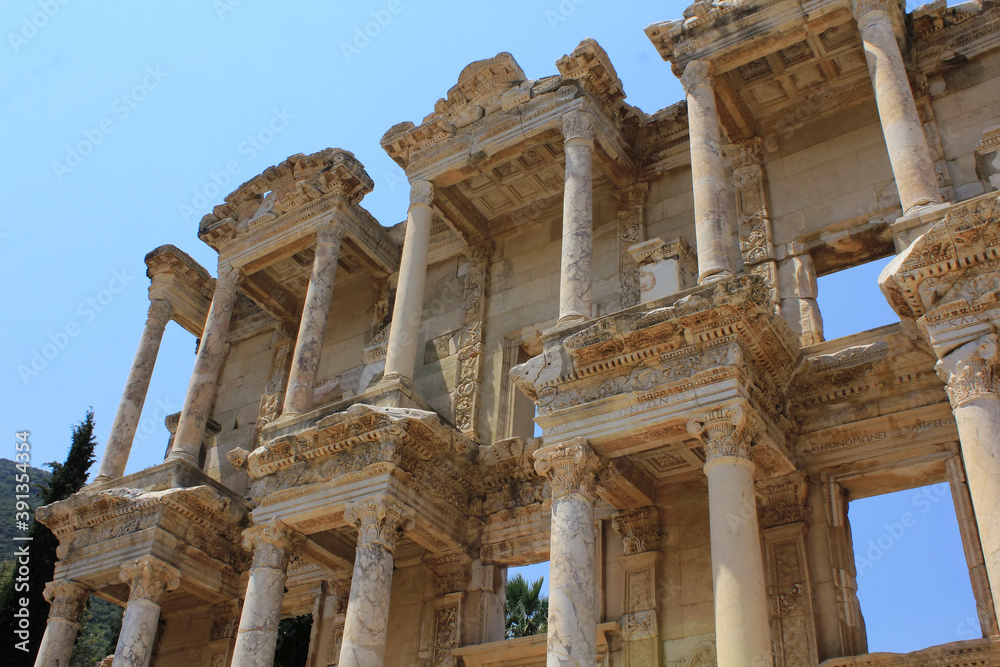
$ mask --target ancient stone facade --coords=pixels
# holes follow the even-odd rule
[[[907,15],[899,2],[883,0],[698,0],[677,20],[647,26],[645,33],[685,86],[685,100],[650,115],[630,106],[607,54],[591,39],[557,61],[554,75],[530,81],[507,52],[469,65],[424,120],[393,125],[380,143],[410,178],[411,196],[406,222],[386,228],[361,205],[375,184],[352,153],[338,148],[293,156],[244,183],[202,220],[198,237],[219,253],[216,278],[172,245],[149,253],[150,311],[97,479],[76,496],[37,511],[61,542],[40,666],[67,664],[86,594],[97,594],[126,608],[114,666],[271,666],[282,616],[313,614],[309,667],[386,665],[961,666],[1000,665],[995,599],[1000,599],[1000,135],[1000,10],[996,3],[929,4]],[[907,655],[868,654],[847,514],[849,500],[939,482],[950,483],[984,636]],[[164,328],[172,319],[199,340],[195,368],[162,465],[123,477]],[[824,340],[816,277],[894,254],[878,284],[900,322],[844,338]],[[549,635],[504,641],[504,585],[507,567],[551,560]]]

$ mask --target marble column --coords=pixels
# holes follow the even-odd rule
[[[173,313],[172,307],[167,300],[152,300],[149,307],[147,320],[140,341],[102,459],[99,471],[93,482],[97,483],[117,479],[123,475],[138,425],[165,328]]]
[[[205,428],[210,416],[216,392],[218,379],[226,355],[229,325],[238,294],[238,285],[241,278],[241,269],[221,266],[214,294],[199,347],[197,356],[168,460],[181,459],[198,466]]]
[[[358,540],[338,667],[382,667],[387,637],[391,585],[394,564],[393,553],[402,532],[413,528],[413,511],[385,498],[357,502],[346,510],[344,518],[358,528]]]
[[[596,499],[597,476],[603,466],[603,460],[591,450],[584,439],[578,438],[566,442],[544,447],[534,453],[536,472],[550,479],[552,494],[550,552],[550,586],[547,649],[547,666],[554,667],[569,665],[593,665],[597,663],[596,653],[598,612],[596,595],[594,507]]]
[[[863,43],[887,150],[904,214],[918,206],[941,203],[942,198],[932,158],[914,100],[889,13],[891,0],[854,0],[854,11]]]
[[[113,667],[145,667],[149,664],[156,636],[160,614],[160,602],[165,592],[175,589],[179,584],[179,571],[161,560],[152,556],[144,556],[120,568],[120,579],[130,585],[130,594],[123,618],[121,631],[114,655]]]
[[[432,204],[434,192],[433,185],[427,181],[418,180],[411,183],[410,201],[393,310],[387,345],[387,353],[384,375],[386,379],[403,377],[412,381],[416,361],[417,347],[423,304],[433,215]]]
[[[753,474],[754,466],[750,458],[750,436],[745,408],[737,403],[694,416],[688,423],[689,432],[704,442],[706,460],[704,471],[708,479],[711,549],[718,666],[723,667],[770,667],[773,663],[768,607],[757,517]]]
[[[943,357],[937,364],[937,371],[940,377],[947,382],[946,388],[951,402],[959,435],[969,492],[975,512],[987,575],[995,606],[1000,600],[1000,514],[997,510],[1000,505],[1000,353],[997,334],[990,334],[962,346]]]
[[[285,587],[287,565],[294,548],[303,538],[276,518],[267,523],[250,527],[244,531],[243,546],[253,552],[245,599],[240,618],[237,637],[233,652],[232,665],[242,667],[271,667],[274,661],[282,603]]]
[[[592,315],[593,208],[592,193],[592,170],[595,124],[593,117],[586,111],[578,110],[567,113],[563,118],[563,132],[565,164],[560,281],[559,322],[589,319]]]
[[[344,234],[344,226],[328,223],[317,232],[313,267],[307,290],[293,355],[283,407],[283,414],[298,414],[306,412],[311,408],[332,297],[341,244]]]
[[[731,224],[732,194],[728,186],[722,150],[722,137],[712,80],[712,65],[709,61],[696,60],[689,63],[680,79],[686,93],[688,113],[696,240],[700,284],[726,279],[735,275]]]
[[[68,667],[80,626],[80,619],[91,591],[89,587],[71,580],[60,580],[47,583],[43,595],[50,604],[49,614],[46,626],[35,661],[35,667]]]

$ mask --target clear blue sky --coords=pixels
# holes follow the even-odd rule
[[[363,203],[386,226],[404,219],[407,196],[402,174],[379,147],[380,136],[396,122],[422,120],[469,62],[510,50],[530,78],[555,74],[555,61],[587,37],[595,37],[610,54],[631,102],[649,113],[680,100],[682,89],[641,31],[647,23],[680,17],[685,2],[524,1],[497,3],[385,1],[344,2],[237,0],[159,2],[8,0],[1,11],[0,94],[6,119],[0,131],[7,147],[0,171],[7,200],[0,214],[0,251],[7,294],[0,429],[12,444],[0,456],[13,457],[13,433],[30,430],[35,465],[65,458],[71,426],[93,405],[103,449],[145,318],[147,302],[144,253],[164,243],[176,244],[215,274],[215,253],[196,238],[197,221],[234,186],[292,154],[336,146],[354,151],[375,180],[376,189]],[[174,324],[169,324],[128,468],[130,473],[161,461],[167,438],[162,417],[180,409],[194,357],[194,338]],[[230,161],[239,167],[235,179],[220,190],[216,183]],[[871,282],[865,283],[874,307],[883,305]],[[836,320],[854,331],[869,325],[849,326],[856,311]],[[358,38],[367,28],[375,37]]]

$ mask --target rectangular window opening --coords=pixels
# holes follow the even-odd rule
[[[982,635],[967,562],[949,484],[941,483],[850,501],[848,512],[856,569],[857,593],[867,632],[869,652],[889,652],[904,653],[951,642],[978,638]]]
[[[826,340],[832,340],[899,322],[899,317],[891,308],[878,286],[878,277],[894,256],[884,258],[822,276],[817,279],[817,303],[822,320],[823,335]]]
[[[505,638],[509,639],[547,633],[550,562],[545,561],[522,566],[508,567],[506,576]]]

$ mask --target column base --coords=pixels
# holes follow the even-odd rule
[[[902,216],[894,221],[890,226],[896,248],[897,253],[905,249],[917,238],[926,232],[936,223],[941,220],[953,204],[948,202],[945,203],[931,203],[913,207]]]
[[[399,374],[393,373],[384,377],[373,387],[360,396],[356,403],[363,403],[381,407],[389,407],[412,408],[429,411],[433,411],[419,393],[411,379]]]
[[[728,270],[724,270],[718,272],[703,276],[699,278],[698,285],[701,286],[713,284],[734,278],[735,274]]]

